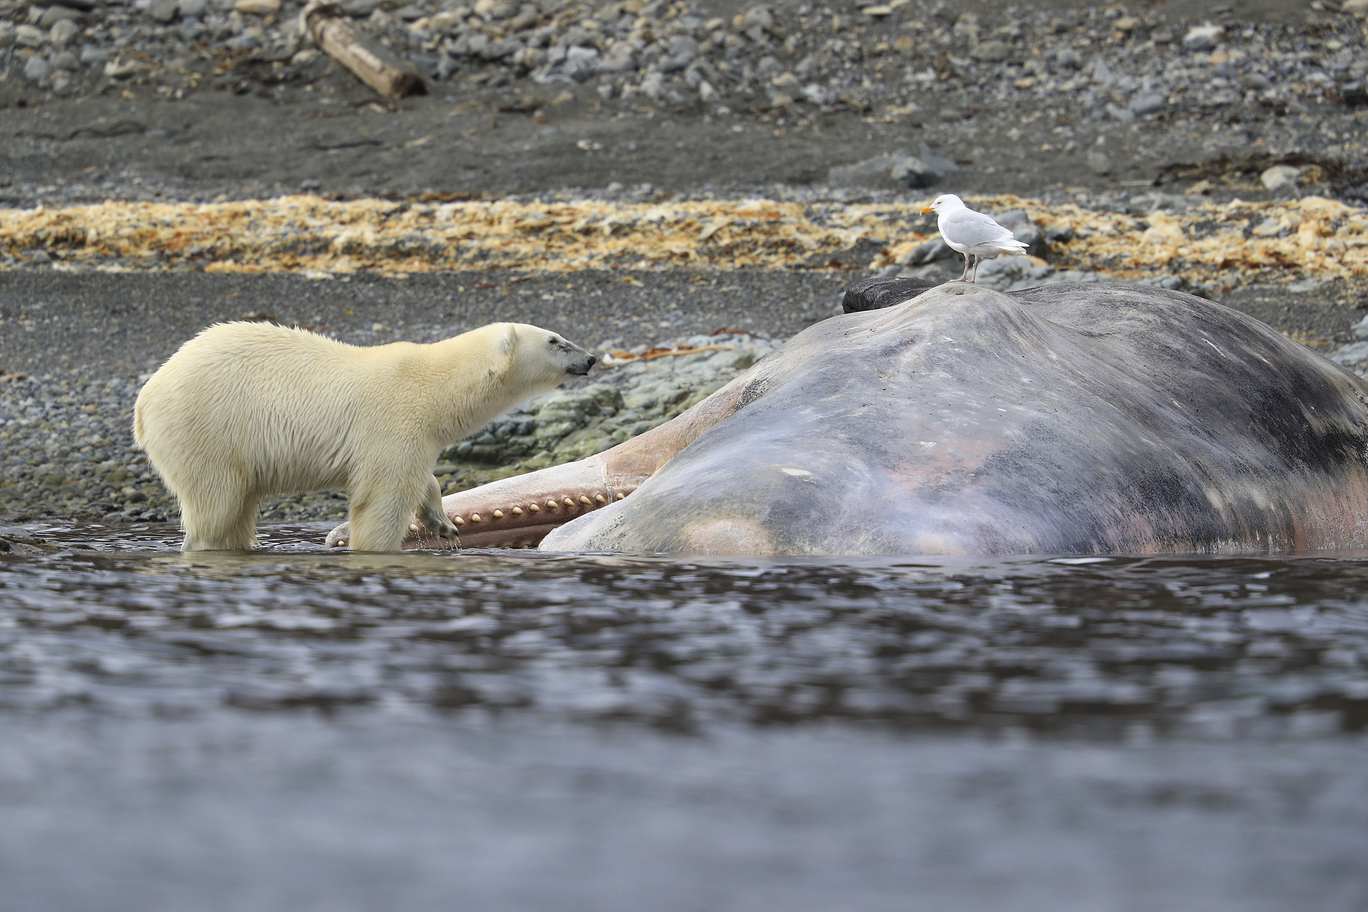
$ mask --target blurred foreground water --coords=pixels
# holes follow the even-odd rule
[[[1368,901],[1368,556],[750,563],[515,552],[372,555],[321,552],[322,527],[269,527],[265,554],[180,556],[171,526],[34,528],[65,547],[41,558],[0,557],[0,884],[14,908],[180,910],[473,908],[862,910],[1004,906],[1016,909],[1361,909]]]

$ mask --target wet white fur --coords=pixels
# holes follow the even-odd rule
[[[550,331],[525,324],[495,323],[431,345],[402,342],[370,347],[345,344],[308,331],[261,323],[237,322],[214,325],[184,344],[142,387],[135,406],[133,435],[180,504],[185,550],[236,550],[253,548],[259,500],[268,495],[342,488],[348,492],[353,550],[398,550],[415,515],[455,533],[440,506],[440,489],[431,472],[441,450],[528,397],[555,387],[572,367],[586,368],[587,354]]]

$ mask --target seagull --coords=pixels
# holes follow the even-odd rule
[[[1023,255],[1028,245],[1015,238],[1012,232],[987,215],[968,208],[959,197],[953,194],[941,194],[931,204],[921,210],[925,215],[934,212],[938,214],[938,229],[947,246],[965,257],[965,266],[959,281],[975,282],[979,261],[1004,254]],[[972,277],[969,271],[972,263]]]

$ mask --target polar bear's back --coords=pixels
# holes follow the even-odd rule
[[[350,458],[345,429],[364,405],[370,349],[348,345],[305,330],[262,323],[235,322],[213,325],[184,344],[142,387],[135,408],[134,436],[160,470],[174,472],[193,466],[200,471],[232,473],[254,487],[279,492],[342,484]]]

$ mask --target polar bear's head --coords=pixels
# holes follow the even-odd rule
[[[520,389],[531,391],[549,390],[564,381],[567,375],[585,375],[596,362],[596,357],[555,332],[529,324],[501,323],[499,337],[501,350],[508,358],[508,380]]]

